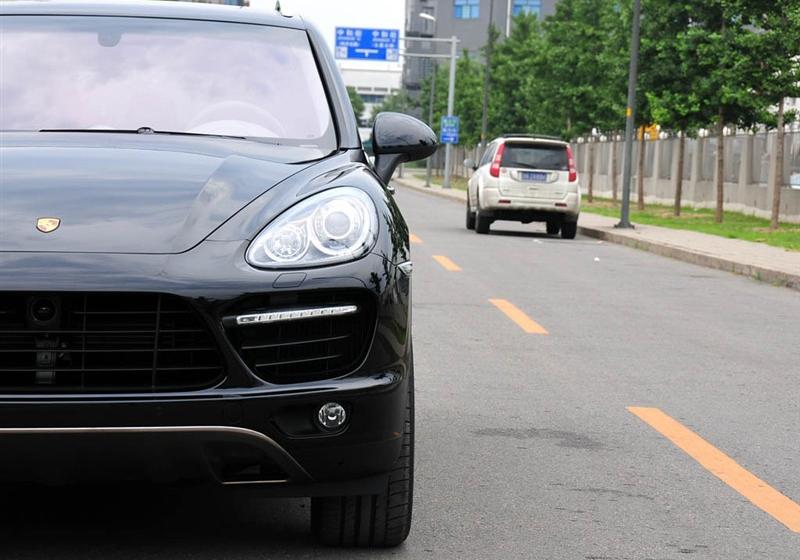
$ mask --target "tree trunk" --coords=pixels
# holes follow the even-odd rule
[[[593,192],[594,170],[595,148],[595,143],[590,141],[589,146],[588,183],[588,191],[587,195],[589,204],[593,202]]]
[[[615,135],[612,141],[612,160],[611,164],[612,194],[612,200],[617,203],[618,200],[618,180],[617,157],[617,141]]]
[[[682,190],[684,170],[685,152],[685,148],[686,134],[682,130],[679,134],[677,173],[675,179],[675,190],[674,215],[677,217],[681,215],[682,201]]]
[[[716,189],[716,213],[715,218],[717,223],[723,223],[724,195],[724,139],[724,109],[720,107],[718,120],[717,141],[717,166]]]
[[[645,211],[644,192],[644,173],[645,161],[646,141],[644,128],[641,128],[641,134],[640,147],[638,157],[637,180],[637,209],[641,211]]]
[[[778,230],[779,224],[781,197],[781,193],[784,178],[783,174],[785,150],[785,132],[784,128],[785,110],[784,100],[781,100],[779,104],[775,153],[775,171],[773,179],[773,199],[770,230]]]

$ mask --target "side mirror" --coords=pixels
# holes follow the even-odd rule
[[[477,166],[474,160],[470,158],[466,158],[463,163],[465,167],[474,170],[472,171],[477,170]]]
[[[374,122],[371,142],[373,151],[375,155],[375,171],[384,183],[388,184],[397,166],[401,163],[424,159],[434,154],[437,148],[437,137],[430,127],[418,120],[405,114],[386,112],[377,115]]]

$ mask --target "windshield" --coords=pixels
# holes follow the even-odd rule
[[[136,130],[145,127],[156,131],[221,135],[265,139],[280,143],[336,149],[336,137],[323,85],[306,33],[301,30],[246,24],[149,18],[49,16],[5,16],[0,35],[0,130]]]
[[[568,171],[568,160],[565,146],[561,145],[552,145],[542,144],[536,145],[507,143],[504,150],[501,164],[503,167],[518,168],[525,168],[558,171]]]

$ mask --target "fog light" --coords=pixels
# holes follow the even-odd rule
[[[328,430],[334,430],[342,427],[347,419],[347,414],[345,409],[342,405],[332,402],[331,403],[327,403],[321,407],[318,413],[318,421],[321,427]]]

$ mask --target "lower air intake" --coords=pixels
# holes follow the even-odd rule
[[[263,323],[234,324],[228,326],[229,337],[244,361],[255,374],[266,381],[277,384],[302,382],[337,377],[353,371],[363,360],[368,350],[376,324],[374,296],[368,292],[356,291],[316,292],[254,296],[239,302],[229,314],[235,316],[279,317],[281,312],[295,310],[357,308],[352,313],[331,315],[322,314],[315,316]]]

